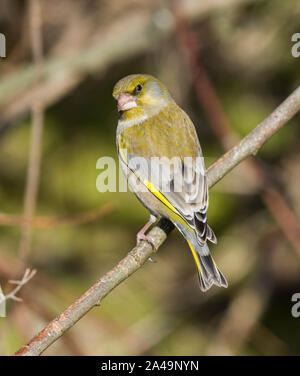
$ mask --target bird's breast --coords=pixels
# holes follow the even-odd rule
[[[160,112],[155,115],[129,127],[123,127],[123,129],[119,129],[118,136],[118,147],[121,149],[126,149],[127,153],[147,158],[156,157],[163,157],[172,158],[176,156],[182,157],[192,155],[198,155],[199,152],[197,142],[197,136],[193,131],[191,136],[191,132],[181,109],[173,106],[165,106]],[[194,129],[191,122],[192,130]]]

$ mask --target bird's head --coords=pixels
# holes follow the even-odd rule
[[[117,105],[121,120],[134,121],[139,122],[151,117],[167,104],[171,98],[165,86],[158,80],[152,76],[144,74],[135,74],[133,75],[129,75],[118,81],[113,90],[113,96],[117,101]]]

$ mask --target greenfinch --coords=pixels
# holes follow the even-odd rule
[[[206,291],[214,284],[220,287],[227,287],[227,281],[216,265],[210,254],[207,241],[216,242],[216,236],[207,223],[208,191],[206,172],[200,145],[194,126],[188,115],[175,103],[167,89],[158,79],[146,74],[133,74],[122,79],[114,86],[113,96],[117,101],[119,116],[116,138],[119,160],[128,182],[129,187],[141,202],[150,211],[150,220],[137,235],[137,241],[146,240],[152,244],[151,238],[144,234],[157,219],[162,217],[170,220],[186,239],[197,267],[201,291]]]

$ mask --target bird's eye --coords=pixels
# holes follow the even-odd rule
[[[138,84],[135,89],[135,93],[137,93],[141,92],[142,89],[142,85],[140,84]]]

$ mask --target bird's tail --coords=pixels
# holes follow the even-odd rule
[[[200,285],[201,290],[205,292],[214,284],[219,287],[223,287],[227,288],[228,286],[226,279],[218,268],[216,264],[210,254],[209,249],[207,245],[201,246],[195,241],[191,242],[192,241],[187,240],[189,245],[197,267]]]

